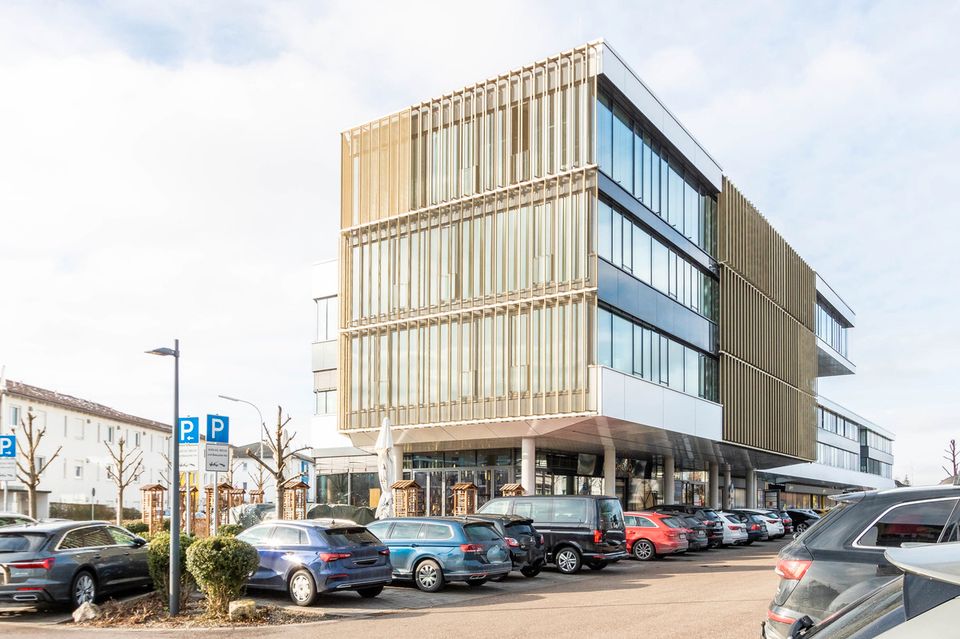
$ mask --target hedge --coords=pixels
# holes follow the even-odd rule
[[[161,594],[169,592],[170,548],[170,542],[171,538],[169,532],[159,532],[153,535],[148,545],[148,570],[156,591]],[[196,541],[196,537],[180,534],[180,582],[181,604],[185,604],[194,586],[194,581],[187,568],[187,549]]]
[[[205,595],[208,614],[222,618],[227,614],[230,601],[240,597],[249,578],[259,565],[259,554],[253,546],[234,537],[228,536],[217,536],[195,541],[187,551],[187,567]]]

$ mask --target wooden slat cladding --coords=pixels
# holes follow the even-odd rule
[[[718,222],[718,261],[733,269],[765,295],[813,332],[814,328],[815,281],[812,269],[770,224],[745,196],[724,175],[723,188],[720,196]]]
[[[720,367],[721,401],[724,406],[724,440],[805,460],[816,458],[815,395],[817,364],[814,333],[815,283],[814,273],[748,200],[725,177],[719,201],[718,230],[718,259],[721,265],[720,292]]]
[[[720,398],[724,408],[723,437],[726,441],[811,461],[816,459],[815,401],[813,397],[729,355],[722,354],[720,362],[721,392]]]

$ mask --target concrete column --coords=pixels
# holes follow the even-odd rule
[[[675,503],[675,461],[673,455],[663,455],[663,504],[671,505]]]
[[[757,508],[757,481],[756,472],[753,468],[746,471],[746,508]]]
[[[711,508],[715,508],[719,507],[718,491],[719,477],[719,467],[717,462],[710,461],[709,464],[708,485],[707,494],[707,506]]]
[[[534,495],[536,490],[536,452],[535,439],[531,437],[522,438],[521,445],[521,475],[520,482],[525,494]]]
[[[726,463],[724,471],[724,481],[721,498],[721,507],[725,510],[731,509],[731,500],[733,493],[732,483],[731,468],[729,464]]]
[[[614,446],[604,446],[604,494],[610,496],[617,497],[616,486],[616,450]]]

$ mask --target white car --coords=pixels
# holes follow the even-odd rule
[[[728,512],[717,512],[723,525],[722,529],[723,535],[721,545],[739,545],[748,541],[749,537],[745,526],[736,515]]]
[[[0,527],[14,525],[20,525],[33,523],[37,523],[35,519],[23,514],[8,512],[0,512]]]
[[[746,512],[754,513],[761,516],[766,526],[768,535],[770,540],[781,538],[785,536],[785,529],[781,519],[770,511],[762,509],[742,509]]]

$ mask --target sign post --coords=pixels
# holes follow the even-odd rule
[[[229,417],[208,414],[206,425],[205,466],[206,472],[214,472],[213,506],[212,504],[211,534],[216,535],[219,523],[219,504],[220,500],[219,473],[229,471]]]
[[[190,477],[192,471],[198,470],[198,459],[200,434],[198,417],[185,417],[179,419],[179,425],[178,442],[181,448],[180,462],[178,473],[184,471],[185,490],[184,529],[186,535],[191,535],[194,515],[191,511],[191,484]]]
[[[17,480],[16,470],[16,439],[14,435],[5,435],[0,437],[0,479],[3,483],[3,505],[0,510],[7,510],[8,506],[8,482]]]

